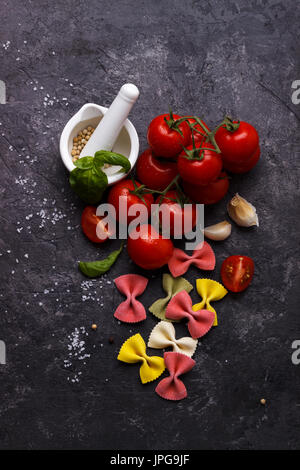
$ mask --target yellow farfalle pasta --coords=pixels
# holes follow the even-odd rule
[[[216,281],[209,279],[196,279],[196,285],[197,291],[202,298],[201,302],[196,304],[192,307],[194,311],[200,310],[201,309],[205,309],[215,313],[215,317],[214,326],[218,325],[217,315],[215,309],[211,306],[210,302],[213,301],[221,300],[228,292],[223,285]]]
[[[118,355],[117,359],[123,362],[129,363],[133,363],[142,362],[140,369],[140,377],[143,384],[150,382],[158,378],[162,374],[165,369],[165,365],[163,357],[153,356],[148,356],[146,353],[146,345],[141,335],[139,333],[132,336],[126,340],[122,346]]]

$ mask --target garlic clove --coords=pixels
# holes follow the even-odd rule
[[[227,205],[228,214],[235,223],[241,226],[246,227],[255,226],[259,226],[258,215],[257,217],[256,208],[252,204],[242,197],[237,193],[236,194]]]
[[[230,223],[226,221],[222,221],[222,222],[204,228],[204,233],[205,237],[210,239],[212,240],[219,241],[224,240],[230,236],[231,232],[231,227],[232,227]]]

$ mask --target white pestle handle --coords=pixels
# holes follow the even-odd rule
[[[106,150],[111,151],[115,142],[126,119],[139,95],[139,89],[133,84],[128,83],[122,86],[118,94],[94,131],[87,143],[82,150],[80,154],[80,158],[86,156],[94,156],[95,152],[101,150]]]

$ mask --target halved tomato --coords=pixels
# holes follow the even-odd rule
[[[248,287],[252,280],[254,272],[254,264],[253,260],[249,257],[241,255],[232,255],[224,260],[221,267],[221,277],[223,283],[227,289],[233,292],[240,292],[244,290]]]
[[[84,233],[92,242],[97,243],[102,243],[112,236],[115,232],[109,231],[107,224],[101,222],[103,218],[96,215],[97,208],[93,206],[86,206],[82,214],[81,223],[82,229]],[[101,235],[101,239],[97,235],[97,233]]]

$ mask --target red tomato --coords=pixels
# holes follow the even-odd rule
[[[147,149],[140,155],[138,159],[136,168],[137,176],[138,180],[144,184],[150,189],[162,191],[170,184],[177,174],[177,166],[176,162],[166,161],[163,162],[156,158],[153,153],[151,149]]]
[[[192,200],[197,203],[206,204],[213,204],[218,202],[224,197],[228,190],[229,186],[229,181],[226,172],[222,171],[219,178],[208,185],[202,186],[193,185],[187,182],[183,182],[183,188],[186,195]]]
[[[137,230],[140,236],[136,239],[131,238],[130,233],[128,239],[127,248],[130,258],[139,266],[147,270],[159,268],[168,263],[168,262],[172,255],[174,247],[172,241],[163,237],[158,233],[155,230],[150,224],[141,225]],[[153,231],[151,235],[151,230]]]
[[[183,180],[196,185],[206,185],[217,179],[222,169],[223,164],[221,155],[210,149],[214,149],[213,144],[206,142],[202,144],[204,148],[209,148],[209,150],[203,150],[203,159],[189,159],[185,157],[187,151],[184,151],[179,155],[177,163],[179,173]],[[193,145],[187,147],[188,152],[193,150]],[[198,150],[202,147],[196,146]]]
[[[242,164],[249,160],[256,150],[259,144],[259,137],[255,128],[250,124],[244,121],[240,121],[238,129],[234,131],[230,131],[223,127],[223,126],[218,129],[215,135],[216,141],[221,151],[224,162],[231,164]],[[232,122],[237,123],[237,120]]]
[[[189,144],[191,133],[189,126],[186,122],[182,122],[178,127],[181,131],[182,135],[174,128],[170,127],[166,121],[170,121],[170,126],[172,121],[173,122],[181,117],[173,113],[172,117],[170,114],[162,114],[152,120],[148,128],[147,138],[149,145],[155,154],[165,158],[175,158],[182,150],[185,147]]]
[[[115,233],[113,231],[109,231],[107,224],[102,223],[103,217],[96,216],[96,207],[92,206],[86,206],[82,214],[81,221],[82,230],[87,237],[93,242],[97,243],[101,243],[105,241]],[[103,238],[99,238],[97,235],[97,225],[98,227],[98,234],[101,233],[103,234]]]
[[[194,140],[196,144],[199,143],[199,144],[201,143],[204,136],[207,135],[203,129],[199,124],[194,125],[194,127],[196,130],[200,131],[200,133],[194,131]],[[192,124],[196,123],[195,119],[191,118],[187,118],[187,122],[188,121]],[[206,124],[203,120],[200,120],[207,130],[210,132],[210,130]],[[193,144],[192,143],[192,134],[190,140],[189,145]]]
[[[172,236],[176,235],[179,236],[184,234],[184,219],[191,221],[191,230],[196,225],[197,219],[197,210],[195,205],[193,204],[186,207],[181,207],[181,205],[177,202],[178,194],[176,190],[169,190],[164,197],[160,196],[156,199],[155,204],[164,204],[167,209],[167,213],[169,214],[170,220],[169,227],[170,225],[170,235]],[[176,230],[175,223],[176,219],[180,225],[181,222],[181,227],[179,226]],[[162,223],[163,218],[160,212],[159,217],[160,222]]]
[[[135,204],[143,204],[147,207],[148,217],[149,217],[151,209],[151,204],[153,204],[154,199],[152,194],[144,194],[143,192],[139,193],[143,199],[141,199],[138,195],[134,193],[135,189],[133,181],[129,179],[125,179],[120,181],[113,186],[110,190],[108,197],[108,203],[114,205],[116,212],[116,219],[122,223],[126,223],[126,214],[127,216],[127,224],[134,220],[136,216],[128,216],[128,211],[131,206]],[[127,215],[121,208],[121,213],[119,213],[120,199],[121,199],[123,203],[127,204]],[[140,182],[135,181],[137,187],[141,186]]]
[[[249,160],[242,164],[236,164],[228,163],[224,161],[224,165],[225,169],[233,173],[245,173],[249,171],[258,163],[260,156],[260,148],[259,145],[257,149],[255,152],[250,158]]]
[[[254,272],[254,264],[253,260],[249,257],[240,255],[234,255],[225,259],[222,264],[221,269],[221,275],[222,281],[226,288],[233,292],[240,292],[244,290],[248,287],[252,280]]]

